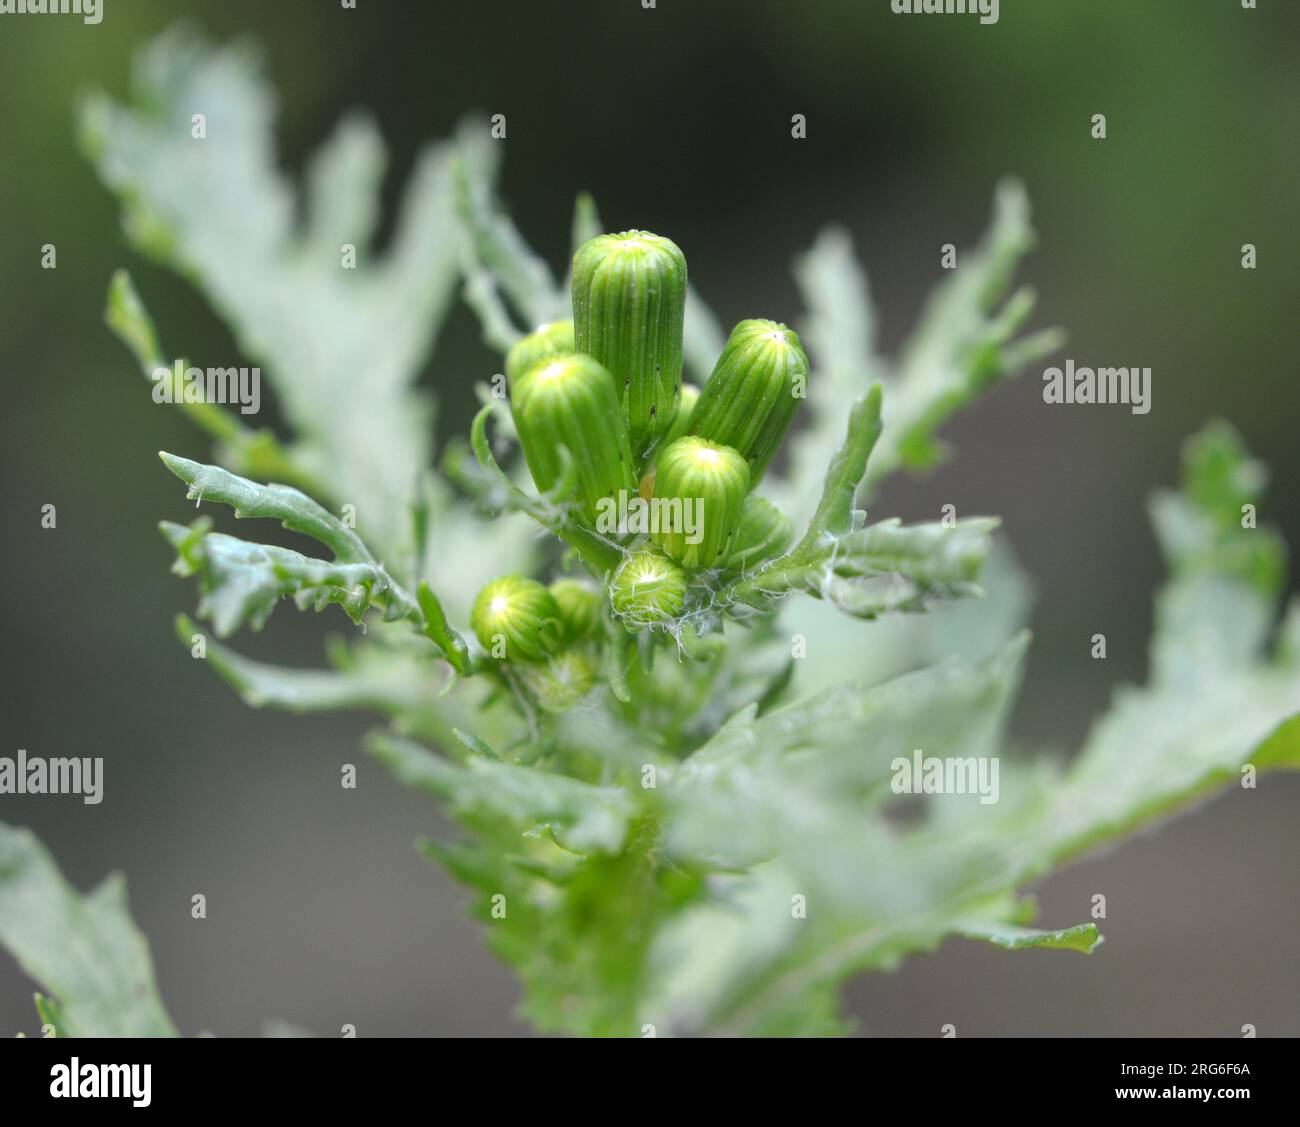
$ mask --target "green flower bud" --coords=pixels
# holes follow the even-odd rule
[[[796,333],[784,325],[765,320],[740,321],[731,334],[689,420],[687,432],[736,449],[751,463],[751,486],[756,486],[780,445],[794,417],[800,400],[806,396],[809,365]]]
[[[689,435],[664,448],[658,457],[651,514],[651,537],[665,553],[689,570],[709,568],[725,553],[748,491],[750,474],[748,463],[736,450]]]
[[[562,642],[560,611],[555,599],[540,582],[517,575],[510,575],[493,580],[480,591],[471,610],[470,622],[480,642],[492,657],[503,660],[537,662],[558,650]]]
[[[674,423],[682,368],[683,322],[688,270],[681,250],[670,240],[641,230],[599,236],[582,245],[574,255],[572,290],[576,347],[604,364],[616,378],[633,452],[639,461],[645,458]]]
[[[686,435],[691,415],[698,401],[700,393],[699,388],[692,384],[682,383],[680,391],[677,411],[672,425],[664,436],[659,448],[663,449],[678,439]]]
[[[616,498],[619,490],[636,491],[630,449],[613,379],[609,372],[589,356],[573,353],[542,359],[524,372],[512,393],[512,413],[525,459],[538,489],[546,492],[560,480],[563,465],[559,448],[564,445],[573,459],[579,496],[589,515],[594,516],[598,502],[605,497]]]
[[[784,553],[793,541],[794,529],[791,520],[772,501],[752,493],[746,499],[732,537],[727,563],[730,567],[750,567]]]
[[[506,375],[511,389],[517,382],[528,369],[543,359],[576,351],[572,320],[562,320],[543,325],[517,342],[510,350],[506,358]]]
[[[694,385],[683,383],[678,402],[678,410],[672,426],[657,448],[649,468],[642,477],[639,484],[639,495],[648,502],[653,497],[657,455],[678,439],[686,435],[690,416],[699,397],[700,391]]]
[[[616,571],[611,584],[611,599],[614,611],[631,626],[637,627],[655,624],[677,617],[685,607],[686,574],[676,563],[654,552],[642,551],[628,556]]]
[[[548,588],[557,603],[565,642],[569,644],[593,638],[600,627],[601,595],[589,585],[577,579],[561,578],[552,583]]]
[[[568,650],[550,658],[543,664],[523,667],[520,672],[525,686],[545,711],[557,713],[566,711],[578,704],[591,690],[596,681],[597,669],[592,656],[581,650]]]

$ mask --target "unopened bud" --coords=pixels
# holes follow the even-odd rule
[[[562,577],[550,584],[549,589],[557,604],[565,643],[569,644],[593,638],[599,629],[602,599],[600,594],[592,587],[580,580]]]
[[[667,555],[689,570],[709,568],[725,554],[748,491],[750,474],[748,464],[736,450],[690,435],[661,450],[655,476],[652,537]]]
[[[615,375],[632,449],[639,465],[674,423],[682,368],[684,310],[687,286],[687,265],[681,250],[671,240],[646,232],[634,230],[599,236],[582,245],[574,255],[572,291],[576,347],[599,361]]]
[[[748,568],[780,555],[790,546],[795,535],[792,521],[772,501],[752,493],[746,499],[733,534],[726,563],[731,567]]]
[[[611,584],[611,599],[614,612],[631,627],[648,626],[675,618],[684,610],[686,585],[685,573],[676,563],[655,552],[641,551],[628,556],[616,571]]]
[[[780,323],[764,320],[740,321],[731,334],[689,420],[687,432],[736,449],[748,460],[751,470],[751,487],[756,485],[781,444],[797,410],[800,399],[806,396],[809,365],[796,333]]]
[[[512,389],[522,375],[533,365],[546,358],[576,351],[572,320],[562,320],[543,325],[517,342],[508,352],[506,360],[506,375]]]
[[[526,370],[513,389],[511,404],[518,437],[528,466],[538,489],[544,492],[557,485],[564,467],[560,447],[566,448],[572,460],[578,494],[588,514],[594,516],[602,498],[617,498],[619,490],[634,491],[636,487],[631,454],[613,379],[609,372],[590,356],[571,353],[541,360]]]
[[[597,670],[593,658],[583,650],[567,650],[549,658],[544,663],[521,668],[523,684],[546,712],[559,713],[574,708],[590,691],[595,683]]]
[[[559,607],[550,592],[538,581],[511,574],[491,581],[479,592],[471,611],[470,622],[480,643],[492,656],[511,661],[532,662],[541,661],[560,648],[562,631]]]
[[[665,448],[673,442],[686,435],[691,415],[698,401],[700,394],[700,389],[693,384],[683,383],[680,389],[677,412],[671,427],[665,435],[660,445],[660,449]]]

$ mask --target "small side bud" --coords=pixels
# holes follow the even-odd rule
[[[559,355],[576,351],[572,320],[562,320],[543,325],[517,342],[509,351],[506,358],[506,375],[512,389],[527,370],[542,360]]]
[[[564,446],[573,460],[579,496],[589,516],[594,516],[602,498],[616,499],[621,489],[631,495],[636,489],[631,453],[613,378],[605,368],[589,356],[571,353],[543,359],[527,369],[517,382],[512,397],[512,413],[525,460],[539,490],[547,491],[559,482],[564,465],[559,449]]]
[[[627,424],[632,450],[639,463],[659,444],[675,420],[682,367],[684,311],[687,287],[687,267],[684,255],[673,241],[648,232],[633,230],[599,236],[580,246],[573,259],[572,298],[577,349],[594,357],[614,374]]]
[[[657,462],[652,513],[652,538],[668,556],[690,570],[711,568],[726,552],[749,487],[749,465],[736,450],[688,435],[662,450]]]
[[[560,649],[562,631],[559,607],[550,592],[539,582],[522,576],[510,575],[493,580],[484,587],[477,596],[470,615],[471,626],[480,642],[489,653],[497,653],[499,642],[504,641],[504,659],[513,661],[538,662]]]
[[[750,462],[751,486],[756,486],[778,449],[806,393],[809,364],[796,333],[784,325],[766,320],[740,321],[731,334],[691,416],[686,432],[738,450]]]
[[[571,644],[593,638],[600,627],[601,595],[589,585],[577,579],[561,578],[550,584],[549,589],[557,604],[565,644]]]
[[[677,617],[684,610],[686,585],[685,573],[676,563],[654,552],[642,551],[628,556],[616,571],[611,584],[611,601],[615,613],[633,628],[652,625]]]
[[[554,713],[565,712],[581,702],[595,684],[597,671],[595,663],[591,656],[583,651],[569,650],[547,659],[544,663],[522,667],[521,673],[524,684],[543,710]]]
[[[666,433],[660,445],[660,449],[665,448],[678,439],[686,436],[690,417],[698,401],[700,393],[699,388],[692,384],[682,383],[680,390],[676,415],[672,425]]]
[[[788,549],[794,538],[794,529],[790,518],[767,498],[752,494],[746,498],[732,538],[727,565],[736,568],[748,568],[780,555]]]

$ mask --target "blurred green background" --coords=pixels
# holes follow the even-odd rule
[[[1013,172],[1029,187],[1041,242],[1025,273],[1042,298],[1035,324],[1064,324],[1077,363],[1151,366],[1154,409],[1044,407],[1036,369],[948,427],[960,458],[924,480],[892,483],[875,513],[934,520],[941,505],[999,514],[1036,585],[1035,642],[1015,728],[1028,744],[1071,750],[1120,683],[1142,679],[1159,558],[1144,513],[1146,493],[1175,479],[1179,439],[1214,413],[1230,417],[1275,476],[1264,518],[1300,546],[1296,369],[1300,4],[1270,0],[1247,12],[1234,0],[1003,0],[998,25],[958,16],[892,16],[887,0],[599,2],[360,3],[354,12],[331,0],[108,0],[98,27],[71,17],[0,16],[0,307],[6,603],[3,755],[104,755],[108,782],[100,807],[65,798],[0,798],[0,820],[32,826],[81,889],[122,868],[173,1016],[186,1033],[252,1034],[274,1016],[331,1036],[346,1022],[363,1034],[508,1034],[516,987],[464,919],[462,894],[411,848],[416,834],[450,832],[427,801],[397,788],[356,746],[368,720],[254,714],[175,644],[172,615],[192,608],[193,586],[171,577],[157,519],[188,520],[182,489],[154,457],[160,447],[202,458],[208,449],[176,412],[155,407],[131,360],[100,321],[110,271],[128,264],[171,352],[225,365],[239,355],[228,332],[190,286],[127,251],[113,202],[75,150],[72,107],[84,89],[125,96],[132,53],[180,16],[218,37],[261,41],[281,103],[281,162],[293,173],[349,107],[373,112],[392,150],[387,196],[394,200],[420,140],[445,135],[468,109],[508,115],[503,193],[526,236],[560,268],[575,191],[591,189],[610,228],[640,226],[670,234],[687,251],[694,280],[722,319],[799,316],[789,265],[828,221],[846,223],[870,272],[887,352],[898,345],[939,272],[940,245],[970,246],[984,228],[996,179]],[[1076,922],[1095,891],[1108,896],[1107,944],[1091,959],[1053,952],[1002,953],[956,942],[848,990],[866,1032],[933,1036],[950,1021],[962,1034],[1171,1034],[1300,1033],[1297,778],[1269,778],[1112,855],[1074,867],[1038,889],[1046,923]],[[498,368],[469,313],[456,309],[425,369],[442,402],[441,432],[465,429],[476,381]],[[347,626],[333,611],[326,618],[278,614],[250,650],[267,659],[316,664],[323,633]],[[28,981],[0,956],[0,1030],[36,1029]],[[360,790],[339,790],[338,763],[360,764]],[[1108,661],[1089,659],[1089,637],[1108,635]],[[189,919],[192,893],[207,894],[209,919]],[[807,114],[807,140],[790,140],[791,114]],[[1089,138],[1091,114],[1107,114],[1108,139]],[[1244,242],[1259,246],[1258,270],[1239,267]],[[39,268],[45,242],[58,245],[58,270]],[[44,503],[58,505],[57,530],[39,528]]]

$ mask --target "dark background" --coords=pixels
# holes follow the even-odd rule
[[[1028,183],[1041,245],[1023,273],[1042,296],[1035,324],[1064,324],[1078,363],[1152,366],[1154,410],[1044,408],[1037,368],[949,426],[960,460],[924,480],[892,483],[875,512],[932,519],[940,504],[999,514],[1038,587],[1034,651],[1015,729],[1031,745],[1073,749],[1118,684],[1142,679],[1159,560],[1143,507],[1149,489],[1174,481],[1179,439],[1214,413],[1229,416],[1275,473],[1264,516],[1300,545],[1295,371],[1300,3],[1271,0],[1245,12],[1237,0],[1003,0],[997,26],[958,16],[892,16],[887,0],[729,3],[695,0],[500,3],[292,2],[108,0],[98,27],[70,17],[0,16],[0,374],[3,378],[4,754],[104,755],[107,799],[95,808],[66,797],[0,799],[0,819],[33,827],[83,890],[117,867],[128,873],[133,912],[150,938],[166,1004],[185,1033],[254,1034],[272,1016],[330,1035],[347,1021],[364,1034],[511,1033],[516,986],[463,917],[462,893],[410,848],[417,833],[449,830],[426,800],[399,789],[356,749],[366,717],[301,718],[247,711],[209,671],[179,657],[171,617],[192,606],[193,586],[171,577],[157,519],[188,519],[179,486],[156,462],[160,447],[202,458],[207,447],[175,412],[156,409],[132,362],[99,317],[110,271],[129,265],[173,353],[237,357],[231,337],[191,287],[126,249],[113,202],[74,149],[72,105],[82,89],[125,95],[132,52],[180,16],[221,38],[260,39],[281,98],[281,160],[294,172],[348,107],[368,106],[392,148],[388,195],[394,199],[420,140],[443,135],[471,108],[509,117],[503,192],[528,239],[562,267],[574,191],[591,189],[610,228],[641,226],[673,235],[721,320],[799,314],[788,265],[828,221],[847,223],[870,273],[887,352],[896,348],[939,272],[940,244],[970,245],[985,227],[995,180],[1013,172]],[[1003,953],[957,942],[848,989],[867,1032],[935,1036],[950,1021],[963,1034],[1233,1034],[1249,1021],[1263,1034],[1300,1033],[1296,813],[1300,779],[1272,776],[1109,856],[1074,867],[1038,889],[1046,922],[1076,922],[1094,891],[1108,895],[1107,944],[1091,958],[1056,952]],[[425,375],[444,402],[442,430],[464,430],[475,381],[498,367],[463,307],[453,313]],[[264,658],[316,664],[322,632],[343,620],[279,614],[249,650]],[[28,981],[0,955],[0,1031],[36,1028]],[[339,790],[339,762],[359,763],[360,791]],[[1107,633],[1110,659],[1090,661],[1087,638]],[[1240,269],[1242,243],[1259,245],[1259,270]],[[43,242],[58,244],[58,270],[39,269]],[[39,529],[40,505],[58,504],[58,529]],[[1089,139],[1091,114],[1107,114],[1109,139]],[[193,892],[208,895],[209,919],[189,919]],[[794,112],[808,115],[808,139],[789,139]]]

